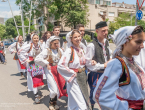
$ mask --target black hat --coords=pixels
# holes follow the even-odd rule
[[[107,25],[106,21],[102,21],[96,24],[96,29],[97,29],[107,26]]]

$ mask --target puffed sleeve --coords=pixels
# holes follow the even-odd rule
[[[15,52],[16,42],[15,42],[8,47],[9,51],[11,54]]]
[[[91,62],[93,57],[94,57],[95,52],[95,48],[93,43],[91,43],[87,46],[85,58],[86,58],[86,65],[89,70],[96,72],[97,70],[104,69],[104,64],[100,64],[98,61],[97,64],[94,66],[92,66]]]
[[[99,103],[100,106],[102,110],[128,110],[128,102],[126,101],[121,101],[116,97],[115,92],[119,87],[119,79],[122,73],[122,67],[121,62],[117,59],[113,59],[113,60],[109,62],[106,69],[105,70],[105,71],[98,81],[97,84],[97,85],[93,93],[93,100],[98,103]]]
[[[59,62],[58,65],[57,69],[60,74],[69,82],[71,82],[76,76],[76,72],[68,67],[70,59],[71,54],[71,50],[69,47],[64,53]]]
[[[27,52],[29,51],[31,44],[27,44],[27,45],[22,46],[20,50],[18,51],[19,59],[22,64],[26,63],[26,62],[28,58],[26,55]]]
[[[44,67],[45,66],[49,64],[49,63],[46,59],[48,56],[48,49],[44,49],[40,54],[36,56],[35,61],[35,63],[39,65]]]

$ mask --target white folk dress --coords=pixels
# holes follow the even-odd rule
[[[47,81],[48,86],[50,93],[50,98],[53,98],[57,95],[58,98],[60,95],[59,91],[58,86],[50,69],[49,71],[47,68],[47,65],[50,63],[47,61],[48,53],[48,49],[44,49],[35,59],[35,62],[39,65],[43,67],[44,67],[44,69]],[[51,49],[52,53],[52,60],[56,60],[55,59],[58,55],[58,50],[57,49],[53,50],[55,49]],[[62,49],[59,48],[59,49],[61,53],[62,56],[63,54],[63,53]],[[58,58],[58,61],[56,62],[58,62],[60,58]]]
[[[117,98],[116,95],[124,99],[131,100],[144,100],[145,98],[145,88],[143,89],[142,90],[142,86],[137,76],[133,71],[127,64],[128,70],[129,68],[130,78],[130,84],[119,87],[119,80],[122,73],[122,66],[121,62],[117,59],[115,58],[109,62],[105,71],[98,81],[97,84],[97,85],[93,93],[93,98],[95,102],[99,103],[101,109],[104,110],[131,110],[133,109],[129,109],[129,106],[127,101],[122,101]],[[145,78],[143,78],[141,79],[145,81]]]
[[[18,52],[23,45],[21,47],[19,42],[15,42],[8,47],[8,48],[11,54],[13,54],[16,50],[17,52],[18,58],[19,56]],[[17,65],[19,73],[20,72],[25,72],[27,70],[25,69],[21,69],[20,63],[19,60],[16,60]],[[16,43],[17,45],[17,51],[16,48]]]
[[[76,50],[74,48],[74,61],[71,63],[69,63],[71,55],[71,48],[68,48],[63,55],[59,62],[58,67],[58,72],[64,77],[67,82],[67,86],[68,100],[68,110],[88,110],[87,105],[84,98],[80,88],[77,82],[76,74],[77,76],[77,73],[72,69],[76,69],[85,67],[85,65],[86,65],[88,69],[95,71],[97,71],[96,66],[92,66],[91,63],[91,62],[86,61],[85,56],[84,59],[80,59],[78,55],[77,54]],[[81,51],[84,55],[83,49],[81,49]]]
[[[28,70],[29,66],[29,63],[26,61],[30,58],[28,57],[33,57],[34,53],[34,50],[35,46],[33,45],[31,50],[31,43],[30,43],[26,45],[21,48],[18,53],[19,54],[19,58],[22,64],[24,64],[27,68]],[[40,90],[41,86],[34,88],[33,86],[33,82],[32,78],[31,73],[27,71],[27,81],[28,91],[33,91],[35,95],[38,91],[39,88]],[[25,53],[28,53],[28,56],[25,55]],[[30,53],[29,51],[30,49]],[[39,47],[40,49],[40,46]]]

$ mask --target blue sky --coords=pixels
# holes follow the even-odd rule
[[[5,2],[1,2],[1,0],[0,1],[0,17],[8,18],[12,17],[12,16],[8,2],[9,1]],[[9,0],[13,11],[14,15],[18,15],[20,13],[19,8],[20,7],[15,4],[15,0]]]
[[[8,2],[1,2],[1,0],[0,1],[0,17],[8,18],[12,17],[12,16]],[[18,15],[20,13],[19,8],[20,7],[16,5],[15,2],[17,0],[9,0],[13,11],[14,15]],[[112,2],[120,2],[120,3],[124,2],[128,4],[136,4],[136,0],[112,0]],[[145,2],[144,5],[145,7]]]

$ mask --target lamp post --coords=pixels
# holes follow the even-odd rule
[[[19,35],[18,27],[17,26],[13,13],[9,0],[7,0],[9,4],[10,8],[14,21],[17,31],[18,35]],[[2,0],[2,2],[6,2],[6,0]]]

